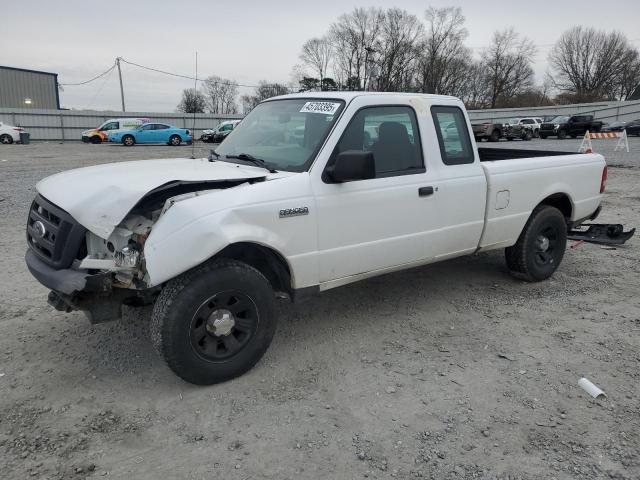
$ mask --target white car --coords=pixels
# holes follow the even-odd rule
[[[598,215],[608,172],[602,155],[476,147],[464,104],[454,97],[416,94],[352,92],[310,92],[270,98],[257,106],[207,158],[150,160],[99,165],[63,172],[40,181],[28,218],[26,265],[37,280],[50,289],[49,303],[61,311],[84,310],[94,323],[120,318],[121,306],[155,303],[150,327],[153,344],[175,374],[194,384],[213,384],[238,376],[250,369],[265,353],[276,330],[276,298],[300,298],[370,277],[488,250],[504,249],[507,267],[519,278],[532,282],[550,278],[562,261],[570,228]],[[377,132],[368,146],[366,132]]]
[[[540,126],[542,122],[540,118],[532,117],[527,117],[525,118],[518,118],[510,120],[509,123],[512,125],[521,125],[528,129],[532,131],[533,136],[537,138],[539,136]]]
[[[0,122],[0,144],[9,144],[16,143],[20,142],[20,132],[24,132],[24,128],[13,126]]]

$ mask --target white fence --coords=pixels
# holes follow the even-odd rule
[[[195,138],[199,137],[203,129],[213,128],[223,120],[243,118],[241,115],[227,115],[197,114],[194,125],[193,115],[177,113],[139,112],[127,112],[76,110],[45,110],[0,108],[0,122],[23,127],[30,133],[33,140],[81,140],[81,131],[97,127],[109,118],[140,117],[194,130]],[[597,119],[607,123],[619,120],[624,121],[640,119],[640,101],[610,102],[603,102],[543,107],[475,110],[468,111],[472,121],[502,121],[509,118],[554,115],[592,114]]]
[[[122,118],[133,117],[148,118],[152,121],[166,123],[181,128],[187,128],[194,131],[194,137],[198,139],[203,129],[212,129],[223,120],[243,118],[239,115],[229,115],[195,114],[195,128],[193,114],[146,112],[128,112],[73,110],[48,110],[0,108],[0,122],[23,127],[29,132],[32,140],[49,140],[54,141],[81,140],[81,131],[100,126],[103,122],[111,118]]]
[[[640,119],[640,100],[635,101],[603,102],[526,108],[510,108],[479,110],[470,110],[468,113],[472,121],[502,121],[510,118],[527,117],[540,117],[550,115],[594,115],[595,119],[608,123],[616,121],[627,121]]]

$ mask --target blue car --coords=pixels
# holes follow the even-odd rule
[[[126,146],[132,146],[136,144],[165,143],[172,146],[179,146],[182,142],[189,143],[193,140],[189,130],[179,128],[165,124],[157,123],[146,123],[133,130],[122,130],[109,134],[108,138],[110,142],[121,143]]]

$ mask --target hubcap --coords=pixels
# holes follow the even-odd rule
[[[555,263],[555,258],[559,242],[559,235],[556,229],[552,226],[548,226],[542,230],[535,240],[535,256],[534,254],[535,262],[539,265],[551,265]]]
[[[209,361],[220,361],[228,359],[242,350],[249,342],[257,330],[259,319],[257,308],[253,300],[246,294],[236,291],[226,291],[217,293],[205,301],[197,310],[192,318],[189,335],[191,346],[198,355]]]
[[[226,336],[230,334],[235,324],[235,319],[230,311],[223,309],[219,309],[213,311],[207,320],[206,327],[207,332],[216,336]]]

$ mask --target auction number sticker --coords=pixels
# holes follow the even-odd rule
[[[300,111],[300,113],[317,113],[329,115],[333,115],[337,111],[341,104],[336,102],[329,102],[313,101],[311,102],[306,102]]]

